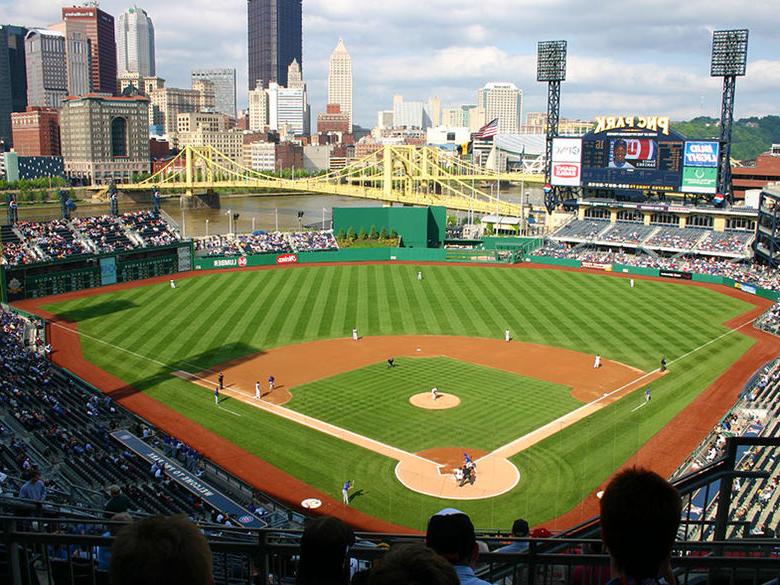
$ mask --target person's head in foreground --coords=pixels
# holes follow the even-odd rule
[[[459,585],[459,579],[452,565],[430,548],[420,543],[410,543],[395,546],[384,556],[378,566],[372,570],[368,581],[368,585]]]
[[[469,517],[462,512],[448,507],[429,518],[426,535],[426,545],[454,565],[472,565],[476,558],[478,553],[474,527]]]
[[[300,545],[300,559],[295,582],[300,585],[333,585],[348,584],[350,579],[348,553],[355,540],[353,529],[339,519],[325,516],[311,519],[306,522]]]
[[[669,574],[670,553],[676,538],[682,507],[680,496],[675,488],[656,473],[640,468],[631,468],[618,473],[606,487],[600,502],[602,539],[611,556],[613,576],[627,577],[635,580],[652,579]]]
[[[209,585],[213,584],[212,573],[212,556],[206,539],[199,529],[184,516],[180,515],[168,517],[159,516],[148,518],[129,524],[121,529],[111,547],[110,579],[111,585]]]

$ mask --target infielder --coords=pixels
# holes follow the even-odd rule
[[[651,391],[649,387],[645,389],[644,395],[645,401],[646,403],[650,401],[651,399]]]
[[[434,401],[438,398],[439,394],[437,387],[433,387],[431,390],[432,400]]]
[[[352,337],[353,341],[358,341],[358,330],[355,328],[353,328],[352,333]]]
[[[275,379],[271,374],[268,378],[269,392],[272,392],[274,389]]]
[[[216,385],[214,390],[215,404],[218,405],[219,403],[219,393],[220,389],[219,385]]]
[[[348,480],[343,484],[342,491],[342,497],[344,505],[349,505],[350,501],[349,500],[349,491],[352,486],[352,480]]]
[[[261,384],[259,380],[257,380],[255,386],[255,398],[259,400],[260,398],[261,400]]]
[[[594,358],[593,368],[595,369],[600,368],[601,364],[601,359],[599,354],[596,354]]]
[[[509,343],[511,339],[510,334],[510,330],[508,329],[506,329],[504,334],[505,342]]]
[[[221,391],[224,387],[224,383],[223,385],[224,379],[224,375],[222,371],[220,371],[218,375],[218,380],[219,388]]]

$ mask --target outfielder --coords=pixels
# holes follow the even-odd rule
[[[601,364],[601,359],[599,354],[596,354],[594,358],[593,368],[595,369],[600,368]]]
[[[349,505],[350,501],[349,500],[349,491],[352,486],[352,480],[348,480],[343,484],[342,491],[342,497],[344,505]]]
[[[352,333],[352,337],[353,341],[358,341],[358,332],[357,328],[353,328]]]
[[[214,390],[215,404],[218,405],[219,403],[219,393],[220,389],[219,385],[216,385]]]
[[[504,333],[505,342],[509,343],[511,339],[510,334],[510,330],[508,329],[506,329]]]

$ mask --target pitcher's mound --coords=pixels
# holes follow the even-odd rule
[[[430,392],[426,392],[411,396],[409,400],[412,405],[421,408],[438,410],[452,408],[460,404],[460,399],[455,395],[447,393],[439,393],[437,398],[434,401]]]

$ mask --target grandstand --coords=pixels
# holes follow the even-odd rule
[[[338,244],[331,230],[321,231],[287,232],[272,232],[258,231],[248,234],[213,235],[195,239],[195,250],[197,256],[228,256],[274,254],[290,252],[310,252],[339,250]]]

